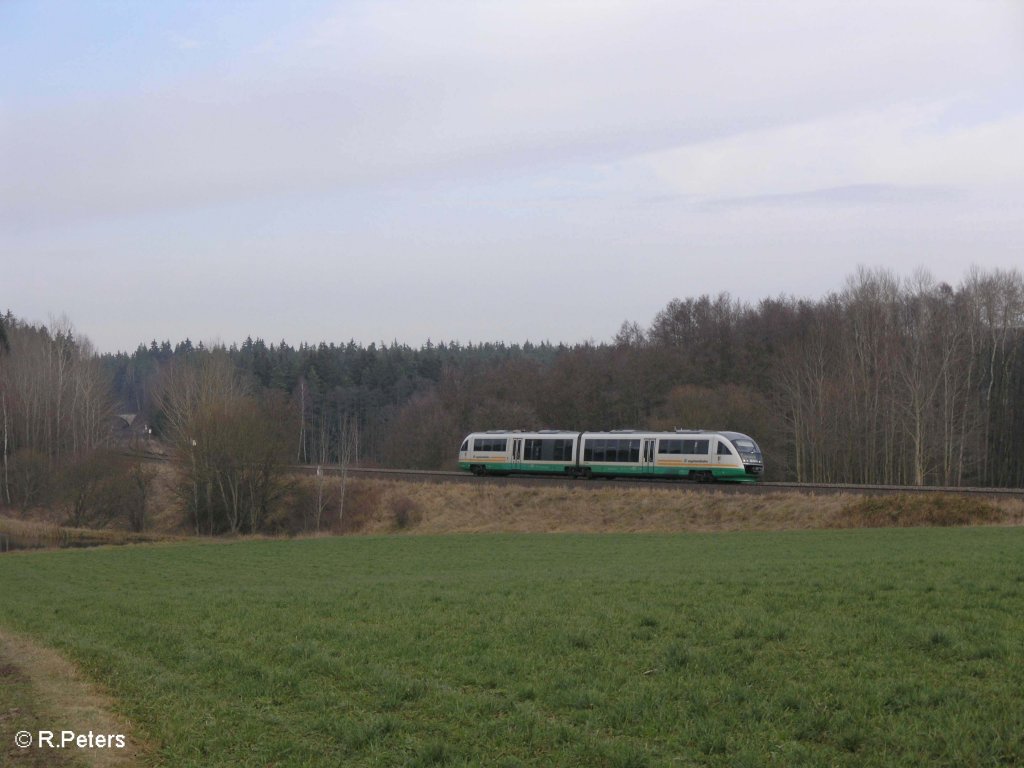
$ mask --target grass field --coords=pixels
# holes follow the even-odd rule
[[[905,765],[991,766],[1024,764],[1024,528],[968,528],[655,535],[510,535],[375,537],[164,545],[0,556],[0,625],[58,647],[112,693],[151,749],[152,763],[171,766],[354,765],[620,766]]]

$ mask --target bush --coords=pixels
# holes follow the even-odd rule
[[[269,534],[297,535],[301,533],[314,533],[318,531],[317,521],[319,505],[319,531],[328,531],[331,527],[331,517],[337,518],[339,492],[336,478],[330,477],[323,485],[321,494],[317,486],[318,478],[303,475],[293,475],[285,485],[286,490],[280,501],[268,514],[263,521],[262,531]]]
[[[67,524],[76,527],[103,527],[115,520],[123,520],[132,531],[145,530],[147,503],[155,473],[142,465],[131,462],[111,451],[99,450],[82,456],[63,468],[59,474],[58,487],[59,504],[64,513]]]
[[[861,498],[841,510],[837,523],[841,527],[881,527],[956,526],[996,523],[1001,519],[1000,510],[990,502],[976,497],[954,494],[928,494],[916,495],[902,494]]]
[[[365,529],[370,521],[382,513],[384,495],[380,482],[371,480],[349,479],[346,484],[343,512],[339,523],[340,500],[340,488],[337,476],[332,475],[324,485],[322,502],[324,507],[320,521],[320,531],[336,534],[358,533]],[[317,486],[315,477],[301,476],[294,479],[280,505],[264,522],[263,532],[274,534],[296,535],[303,532],[311,533],[316,531]]]
[[[399,495],[390,499],[389,506],[393,516],[395,528],[399,530],[403,530],[418,524],[422,519],[422,508],[419,503],[407,496],[403,495]]]
[[[10,498],[11,503],[25,512],[34,507],[46,504],[49,500],[53,485],[49,461],[42,452],[26,448],[16,452],[8,459],[8,473]]]
[[[369,521],[377,514],[381,507],[383,493],[379,484],[375,481],[355,480],[349,480],[346,485],[344,504],[344,513],[339,527],[336,511],[333,516],[332,529],[341,533],[355,533],[364,529]]]

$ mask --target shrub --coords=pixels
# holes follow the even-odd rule
[[[10,498],[11,503],[25,512],[34,507],[46,504],[49,500],[53,485],[49,462],[46,456],[39,451],[26,448],[16,452],[9,459],[8,474]]]
[[[958,494],[929,494],[918,495],[902,494],[868,497],[856,500],[840,512],[837,522],[840,527],[904,527],[927,526],[954,526],[995,523],[1001,519],[1000,511],[995,505],[984,499]]]
[[[383,493],[380,485],[377,481],[355,480],[349,480],[346,485],[344,504],[344,513],[339,526],[336,510],[333,516],[329,513],[327,517],[333,517],[331,529],[341,533],[355,533],[363,530],[369,522],[381,508]]]
[[[407,496],[403,495],[399,495],[392,498],[389,503],[390,508],[393,516],[395,528],[399,530],[403,530],[418,524],[422,519],[422,509],[419,503]]]

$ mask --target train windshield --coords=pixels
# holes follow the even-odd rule
[[[748,438],[739,438],[732,441],[735,446],[740,453],[759,453],[761,452],[759,448],[753,441]]]

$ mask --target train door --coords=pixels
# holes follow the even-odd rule
[[[519,468],[522,461],[523,438],[512,438],[512,452],[511,461],[513,468]]]
[[[646,473],[653,473],[655,465],[655,452],[656,438],[643,438],[641,449],[641,461],[642,471]]]
[[[715,463],[724,467],[734,467],[739,465],[739,461],[729,445],[730,444],[720,437],[718,439],[718,449],[715,453]]]

